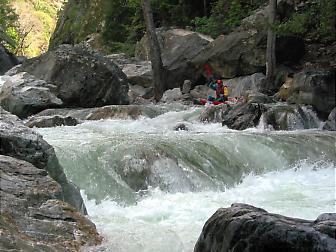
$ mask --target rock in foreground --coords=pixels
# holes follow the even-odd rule
[[[59,163],[53,148],[47,142],[43,140],[42,136],[22,124],[22,122],[15,116],[0,108],[0,155],[4,155],[8,156],[29,162],[39,169],[47,171],[50,177],[60,184],[62,191],[58,198],[65,201],[70,204],[82,213],[86,213],[85,205],[78,189],[78,188],[68,181],[63,171],[63,169]]]
[[[11,157],[0,155],[0,188],[1,204],[0,227],[0,251],[79,251],[81,246],[90,246],[97,245],[101,242],[101,238],[98,234],[93,223],[79,213],[70,205],[57,199],[62,195],[62,188],[57,182],[50,178],[45,170],[37,168],[28,162],[16,159]]]
[[[223,252],[230,251],[241,252],[239,251],[250,252],[283,251],[290,252],[322,251],[327,252],[336,251],[336,214],[324,214],[319,217],[315,221],[311,221],[287,217],[275,214],[269,213],[265,210],[244,204],[234,204],[229,208],[221,208],[207,221],[195,246],[194,252]]]

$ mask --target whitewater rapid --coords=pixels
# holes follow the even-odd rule
[[[230,130],[218,124],[202,124],[197,119],[203,108],[191,108],[184,110],[171,111],[154,118],[141,118],[137,120],[107,120],[86,122],[74,127],[63,127],[36,129],[55,149],[58,157],[68,177],[81,188],[91,220],[97,225],[97,229],[105,238],[101,249],[120,252],[151,251],[169,252],[192,251],[197,239],[206,220],[220,207],[227,207],[236,202],[246,203],[263,208],[268,211],[298,218],[314,219],[322,212],[335,212],[335,172],[336,166],[335,133],[316,130],[277,132],[260,129],[251,129],[241,132]],[[182,123],[187,127],[189,131],[175,131],[173,127]]]

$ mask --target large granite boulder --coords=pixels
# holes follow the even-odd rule
[[[336,214],[326,214],[322,215],[314,221],[292,218],[270,213],[262,209],[244,204],[234,204],[229,208],[220,208],[206,223],[194,249],[194,252],[227,252],[231,251],[242,252],[256,252],[279,251],[297,252],[316,251],[332,252],[336,250]]]
[[[283,103],[278,103],[276,104],[264,104],[263,107],[264,112],[260,121],[259,125],[262,125],[266,128],[270,128],[276,130],[290,130],[311,129],[315,129],[320,128],[321,122],[318,118],[315,111],[311,107],[296,105],[290,105]]]
[[[113,104],[128,104],[128,98],[127,94],[128,90],[128,84],[126,75],[110,60],[104,57],[91,49],[86,44],[82,43],[74,46],[68,45],[62,45],[55,50],[46,53],[38,57],[27,60],[16,70],[27,72],[33,75],[37,78],[53,83],[57,87],[55,95],[61,99],[64,107],[95,107]]]
[[[161,54],[164,67],[167,73],[166,78],[167,84],[166,89],[172,89],[178,87],[182,87],[184,80],[188,79],[194,82],[198,79],[199,74],[190,62],[214,39],[202,34],[182,29],[174,29],[164,30],[163,28],[162,32],[157,32],[161,46]],[[148,61],[148,45],[145,46],[141,46],[142,50],[138,49],[136,55],[137,56]],[[140,45],[146,45],[142,41]],[[147,41],[146,37],[144,41]]]
[[[151,62],[147,60],[140,60],[136,58],[129,58],[124,54],[111,54],[113,55],[104,56],[107,58],[111,60],[121,68],[122,70],[126,75],[130,84],[134,85],[138,85],[147,88],[152,86],[152,71]]]
[[[56,86],[43,80],[36,79],[35,77],[25,72],[22,72],[12,76],[4,76],[3,79],[5,80],[0,90],[0,104],[3,108],[12,113],[22,118],[39,112],[45,109],[49,108],[58,107],[62,106],[63,102],[54,94],[56,90]]]
[[[293,85],[288,95],[287,102],[292,103],[305,104],[312,105],[317,111],[322,118],[326,119],[331,111],[336,105],[335,99],[336,95],[335,82],[335,69],[314,69],[312,70],[305,70],[298,73],[294,75],[293,81]]]
[[[248,91],[254,91],[258,92],[263,91],[266,84],[266,76],[262,73],[256,73],[251,75],[233,78],[233,79],[224,80],[223,83],[228,86],[229,90],[229,96],[233,97],[246,96]]]
[[[62,201],[58,200],[63,194],[61,186],[49,176],[46,170],[40,169],[25,161],[6,156],[0,155],[0,190],[1,204],[0,227],[0,251],[79,251],[82,246],[92,246],[97,245],[101,242],[101,238],[98,234],[93,223],[79,213],[70,205]]]
[[[240,76],[248,75],[259,72],[263,72],[265,70],[266,50],[265,35],[255,30],[235,32],[225,35],[220,36],[210,44],[192,60],[192,64],[196,66],[199,69],[203,69],[204,64],[208,63],[212,68],[216,76],[220,76],[228,79]]]
[[[0,155],[4,155],[27,161],[40,169],[46,170],[51,178],[52,178],[61,185],[62,191],[58,198],[69,203],[82,213],[86,213],[86,209],[78,188],[67,180],[62,168],[59,163],[53,148],[47,142],[43,140],[42,136],[22,124],[22,122],[15,116],[0,108]]]
[[[1,44],[0,45],[0,75],[2,75],[7,71],[19,63],[18,59],[11,53]]]

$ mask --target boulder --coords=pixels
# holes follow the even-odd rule
[[[56,86],[46,81],[37,79],[33,76],[24,72],[22,72],[12,76],[4,76],[5,80],[0,90],[0,104],[3,108],[12,113],[22,118],[39,112],[45,109],[49,108],[58,107],[62,106],[63,102],[54,94],[56,90]]]
[[[139,99],[139,98],[148,99],[152,98],[154,93],[153,90],[153,88],[149,87],[150,88],[145,88],[141,86],[137,85],[130,85],[129,88],[128,95],[130,104],[133,104],[140,100]],[[149,100],[148,102],[150,103]]]
[[[135,49],[135,57],[141,60],[150,61],[150,53],[148,39],[147,35],[145,34],[141,39],[139,42],[137,42]],[[161,53],[164,49],[165,45],[165,37],[164,39],[165,33],[170,29],[166,27],[158,27],[160,28],[156,28],[156,33],[161,51]]]
[[[89,48],[86,44],[82,43],[74,46],[68,45],[61,45],[55,50],[49,51],[42,55],[25,61],[17,70],[27,72],[33,75],[37,78],[53,83],[57,88],[55,93],[63,102],[63,107],[94,107],[113,104],[128,104],[128,98],[127,94],[128,90],[128,84],[126,75],[110,60]]]
[[[180,89],[181,88],[173,88],[175,89],[170,89],[164,92],[164,93],[160,101],[161,102],[166,103],[175,102],[173,101],[178,101],[182,100],[182,93]]]
[[[223,117],[222,125],[227,127],[231,129],[242,130],[255,127],[259,124],[259,120],[262,114],[264,108],[263,105],[255,103],[241,103],[236,105],[232,106],[229,107],[222,112],[222,119]]]
[[[86,214],[86,209],[78,188],[68,181],[63,171],[63,169],[59,163],[53,148],[47,142],[43,140],[42,136],[22,124],[19,118],[7,112],[0,107],[0,155],[4,155],[9,156],[29,162],[38,168],[47,171],[49,176],[61,185],[62,190],[62,194],[60,194],[59,199],[67,202],[73,206],[82,213]]]
[[[190,91],[190,95],[194,98],[197,99],[202,98],[200,99],[205,99],[207,98],[209,93],[213,94],[211,93],[215,92],[207,86],[205,85],[197,85]]]
[[[229,208],[220,208],[214,214],[205,224],[201,234],[194,248],[194,252],[213,252],[244,251],[248,252],[285,251],[293,252],[320,251],[330,252],[336,250],[336,218],[335,213],[322,216],[314,221],[292,218],[270,213],[260,208],[244,204],[234,204]]]
[[[321,118],[326,119],[330,113],[332,109],[336,106],[335,101],[336,94],[335,89],[335,73],[334,69],[316,69],[310,70],[306,69],[294,75],[293,86],[289,93],[288,97],[287,102],[292,103],[312,105],[316,110]]]
[[[249,75],[259,72],[265,72],[266,48],[266,37],[264,33],[260,33],[256,30],[250,30],[248,31],[233,32],[227,35],[222,35],[212,42],[193,59],[192,63],[197,69],[202,70],[204,65],[208,63],[214,71],[214,75],[217,76],[228,79],[240,76]]]
[[[233,78],[234,79],[225,80],[224,79],[223,84],[227,85],[229,89],[229,96],[231,97],[235,97],[246,96],[248,91],[252,91],[259,92],[263,90],[266,84],[266,76],[262,73],[256,73],[251,75]]]
[[[282,101],[287,101],[289,93],[289,92],[293,87],[293,75],[282,72],[283,73],[279,72],[278,73],[276,76],[276,81],[274,82],[282,83],[279,85],[281,85],[278,91],[274,94],[274,98],[277,100]]]
[[[1,235],[0,240],[0,251],[79,251],[82,246],[92,246],[100,244],[102,240],[97,232],[94,224],[75,210],[72,206],[62,201],[58,200],[63,193],[60,185],[50,177],[45,170],[39,169],[26,161],[20,160],[7,156],[0,155],[0,189],[1,205],[0,228]]]
[[[230,108],[230,106],[226,104],[220,104],[222,105],[212,106],[207,108],[203,111],[199,117],[199,119],[201,122],[214,123],[218,123],[223,121],[224,120],[224,116],[228,111]]]
[[[165,33],[164,48],[162,52],[162,57],[163,63],[166,73],[167,88],[182,87],[184,80],[188,79],[197,82],[197,69],[192,66],[191,62],[213,39],[205,35],[198,33],[180,29],[173,29],[169,30]]]
[[[270,125],[272,129],[277,130],[289,130],[312,129],[316,129],[320,127],[321,122],[318,118],[316,114],[311,107],[302,106],[298,105],[290,105],[282,103],[278,103],[276,104],[264,104],[264,112],[260,120],[262,120],[261,124],[267,127],[268,129]]]
[[[166,75],[167,89],[170,89],[178,87],[182,87],[184,80],[188,79],[194,82],[198,78],[199,74],[190,62],[214,39],[202,34],[182,29],[160,29],[162,30],[157,30],[158,38],[161,45],[161,54],[164,67],[167,73]],[[136,51],[136,56],[144,60],[149,60],[149,50],[148,45],[144,43],[147,39],[145,36]]]
[[[0,45],[0,75],[2,75],[7,71],[19,63],[18,59],[11,53],[1,44]]]
[[[39,128],[43,128],[61,126],[74,126],[80,123],[78,120],[70,116],[63,117],[65,116],[54,115],[56,116],[34,116],[29,118],[27,122],[23,123],[28,127],[31,128],[35,127]]]
[[[182,94],[189,94],[191,90],[192,86],[192,82],[189,80],[185,80],[183,83],[182,90]]]
[[[247,91],[246,94],[245,98],[246,102],[253,103],[260,103],[262,104],[275,103],[275,101],[272,97],[259,92],[253,91]]]
[[[61,117],[70,117],[74,118],[79,121],[88,120],[114,119],[137,119],[140,117],[146,117],[153,118],[167,111],[157,108],[151,105],[110,105],[112,106],[107,106],[96,108],[72,109],[48,109],[39,113],[35,115],[37,118],[40,117],[56,116],[57,115]]]
[[[328,117],[328,119],[323,126],[324,131],[325,130],[336,131],[336,106],[331,112]]]
[[[107,58],[111,60],[121,68],[122,70],[126,75],[130,84],[140,86],[147,88],[152,86],[152,71],[151,62],[149,61],[140,60],[136,58],[130,58],[128,57],[124,54],[111,54],[113,55],[104,56]]]

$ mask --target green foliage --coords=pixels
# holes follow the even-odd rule
[[[317,40],[324,42],[335,40],[335,1],[327,1],[321,0],[321,1],[307,5],[305,9],[295,13],[288,19],[277,23],[274,28],[278,34],[285,35],[290,35],[305,36],[309,35]]]
[[[14,51],[17,45],[18,39],[18,24],[17,22],[18,18],[14,11],[10,5],[10,1],[8,0],[1,0],[0,3],[0,42],[4,44],[9,50]]]
[[[213,3],[210,17],[197,17],[191,21],[195,31],[207,34],[213,37],[217,37],[218,35],[228,33],[236,27],[240,25],[242,19],[246,17],[262,3],[265,2],[260,0],[256,1],[249,1],[227,0],[218,0]]]

